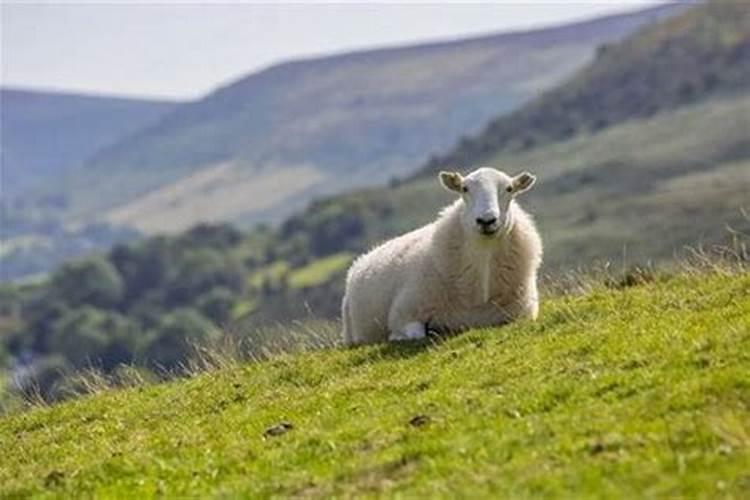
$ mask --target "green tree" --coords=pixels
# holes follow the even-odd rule
[[[165,237],[157,237],[132,245],[121,245],[114,248],[110,254],[110,259],[123,277],[125,284],[125,291],[122,303],[123,309],[127,309],[148,294],[152,299],[156,296],[163,297],[165,288],[171,276],[176,273],[175,263],[178,259],[178,251],[173,241]]]
[[[56,322],[53,334],[49,340],[49,351],[63,355],[70,364],[76,367],[91,365],[108,370],[121,363],[130,362],[133,358],[139,330],[136,324],[114,312],[99,310],[89,306],[83,307],[70,311]]]
[[[151,365],[168,369],[173,369],[190,358],[195,352],[196,347],[206,345],[218,340],[221,336],[221,332],[198,312],[191,309],[179,309],[174,312],[164,316],[142,349],[142,357]]]
[[[191,247],[208,247],[216,249],[227,249],[239,244],[242,240],[243,236],[240,231],[228,224],[217,225],[213,224],[198,224],[180,237],[184,244]]]
[[[193,303],[198,297],[216,287],[223,287],[240,293],[244,285],[244,270],[238,261],[220,252],[206,248],[197,250],[188,252],[178,264],[177,271],[170,281],[167,296],[167,305],[172,307]]]
[[[222,287],[217,287],[204,294],[198,299],[197,304],[200,312],[217,325],[221,325],[226,323],[231,320],[232,309],[235,303],[235,294],[229,289]]]
[[[28,330],[27,334],[11,338],[11,351],[19,352],[25,349],[30,349],[37,353],[51,353],[51,348],[48,340],[54,335],[57,322],[72,310],[64,300],[51,290],[47,290],[32,298],[23,306],[22,315]]]
[[[51,290],[54,295],[73,307],[88,305],[103,308],[112,308],[118,305],[123,296],[125,289],[124,281],[113,264],[104,257],[94,257],[84,260],[66,264],[57,272],[53,275],[50,286]]]

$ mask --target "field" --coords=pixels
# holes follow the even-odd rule
[[[236,362],[190,379],[105,392],[51,407],[37,408],[0,418],[0,497],[140,496],[334,496],[523,497],[747,497],[750,492],[750,273],[712,272],[646,276],[650,279],[587,286],[585,292],[564,294],[545,301],[539,320],[427,342],[345,349],[332,348],[246,364]]]

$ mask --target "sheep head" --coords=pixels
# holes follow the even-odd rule
[[[439,179],[445,189],[460,194],[463,200],[462,217],[462,223],[469,233],[477,234],[484,238],[494,238],[506,234],[513,225],[512,214],[512,204],[516,196],[529,190],[534,184],[536,180],[535,176],[527,172],[512,177],[496,169],[483,167],[476,170],[464,177],[459,172],[440,172]]]

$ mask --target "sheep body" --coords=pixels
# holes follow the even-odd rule
[[[536,318],[538,311],[537,272],[542,256],[542,244],[531,217],[512,199],[508,206],[509,227],[501,239],[473,238],[461,222],[464,201],[460,199],[442,211],[436,221],[381,245],[355,260],[348,272],[342,310],[344,341],[350,345],[423,337],[427,327],[440,331],[459,331],[469,328],[500,325],[521,317]]]

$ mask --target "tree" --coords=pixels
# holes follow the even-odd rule
[[[106,330],[106,313],[89,306],[85,306],[68,312],[55,323],[53,332],[48,342],[50,351],[63,355],[66,360],[75,367],[83,367],[87,365],[100,364],[106,353],[109,342]]]
[[[124,279],[126,288],[122,303],[123,308],[126,309],[146,295],[155,296],[154,291],[163,289],[170,278],[175,272],[175,262],[178,258],[178,252],[172,240],[162,237],[155,237],[145,242],[131,245],[120,245],[114,248],[110,254],[110,259]]]
[[[197,301],[199,310],[209,319],[217,325],[222,325],[231,320],[233,307],[235,302],[235,294],[229,289],[222,287],[217,287],[202,295]]]
[[[177,311],[164,317],[143,347],[142,355],[149,364],[168,369],[174,369],[181,363],[187,361],[195,352],[196,347],[206,345],[218,340],[221,336],[221,332],[200,314],[192,309],[178,309]]]
[[[85,260],[66,264],[57,272],[53,275],[50,287],[53,295],[73,307],[88,305],[103,308],[114,308],[123,297],[125,286],[122,278],[115,267],[106,259],[102,257],[94,257]]]
[[[89,306],[68,311],[55,323],[48,341],[49,352],[61,354],[74,367],[96,366],[108,371],[119,365],[133,361],[138,341],[142,335],[140,326],[135,322],[115,312],[96,309]]]
[[[184,240],[185,245],[195,247],[202,246],[217,249],[227,249],[236,245],[242,241],[242,234],[240,231],[228,224],[218,225],[204,223],[197,225],[179,238]]]
[[[197,250],[188,252],[179,263],[175,274],[168,285],[167,300],[167,306],[178,306],[192,303],[201,295],[216,287],[220,286],[239,293],[244,285],[244,271],[240,263],[224,254],[207,248]]]

